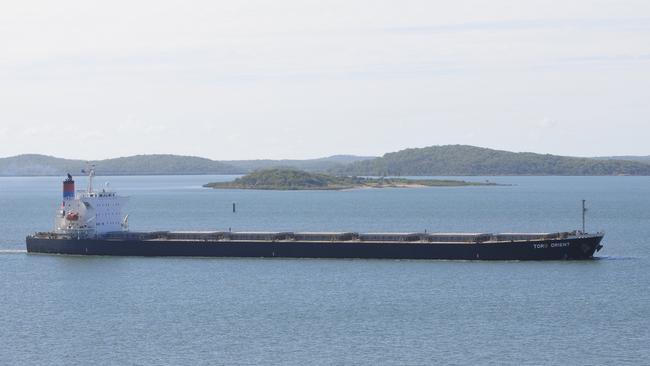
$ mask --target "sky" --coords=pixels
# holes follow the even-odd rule
[[[452,144],[467,144],[506,150],[581,156],[624,155],[650,155],[650,1],[561,0],[421,1],[400,0],[152,1],[48,1],[0,1],[0,158],[29,152],[88,160],[140,154],[166,153],[201,156],[214,159],[311,158],[337,154],[380,155],[405,148]]]

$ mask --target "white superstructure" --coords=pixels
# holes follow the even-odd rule
[[[122,208],[129,198],[117,194],[109,189],[107,184],[100,190],[93,189],[94,167],[91,167],[88,172],[88,186],[87,190],[74,191],[74,181],[70,175],[63,183],[63,200],[62,205],[56,215],[54,231],[63,234],[73,234],[79,236],[94,236],[112,232],[128,230],[128,216],[123,215]]]

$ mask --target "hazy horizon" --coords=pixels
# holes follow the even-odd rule
[[[145,154],[170,154],[198,156],[218,160],[273,159],[307,159],[343,154],[377,156],[406,148],[454,144],[473,145],[501,150],[575,156],[650,155],[650,105],[647,101],[650,80],[650,3],[644,1],[516,1],[512,0],[439,2],[423,1],[308,1],[250,2],[172,1],[114,2],[80,1],[29,1],[0,3],[0,157],[31,153],[86,160]]]

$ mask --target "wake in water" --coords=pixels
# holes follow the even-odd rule
[[[595,260],[637,260],[641,259],[640,257],[620,256],[600,256],[592,258]]]
[[[28,252],[24,249],[0,249],[0,254],[9,254],[22,253],[26,253]]]

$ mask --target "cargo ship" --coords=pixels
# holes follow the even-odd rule
[[[128,215],[123,214],[122,209],[127,201],[127,197],[119,196],[106,185],[100,189],[93,189],[94,167],[88,170],[88,185],[86,190],[75,191],[75,183],[70,173],[63,183],[63,199],[60,209],[56,212],[54,230],[49,232],[38,232],[26,237],[26,246],[28,253],[76,255],[125,256],[168,256],[322,258],[413,259],[464,260],[572,260],[591,259],[602,247],[603,233],[587,234],[584,229],[584,205],[583,210],[583,230],[549,233],[390,233],[322,232],[244,232],[218,231],[158,231],[148,232],[130,231],[128,227]]]

